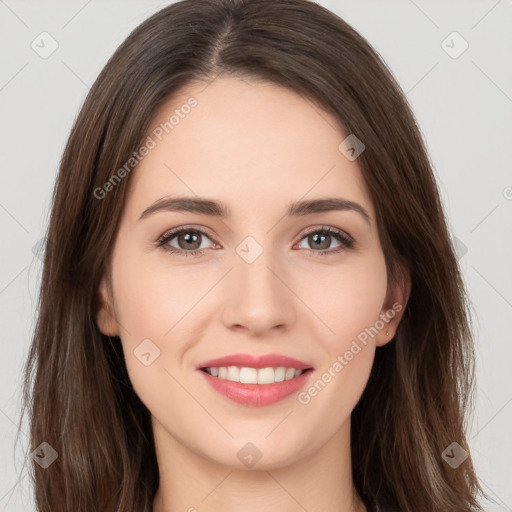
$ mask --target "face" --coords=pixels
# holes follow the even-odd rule
[[[350,415],[367,383],[376,347],[393,339],[404,301],[404,289],[389,284],[372,202],[356,160],[347,158],[338,147],[347,136],[332,116],[309,101],[278,85],[221,77],[208,84],[191,85],[163,105],[154,120],[146,139],[147,152],[130,177],[130,186],[111,259],[111,279],[102,281],[100,291],[104,304],[97,318],[102,333],[120,336],[129,375],[135,390],[152,415],[155,429],[172,444],[211,461],[242,469],[246,455],[260,456],[259,469],[285,467],[320,450],[337,432],[349,433]],[[177,198],[208,199],[208,203],[173,202]],[[315,203],[328,198],[339,203]]]

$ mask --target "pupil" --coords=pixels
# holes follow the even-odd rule
[[[200,242],[198,245],[197,242],[199,238],[198,234],[194,234],[186,233],[182,235],[181,234],[180,238],[184,239],[186,243],[187,244],[194,243],[194,238],[197,245],[196,247],[190,247],[190,245],[189,244],[189,248],[196,249],[200,246]]]
[[[319,248],[322,249],[326,249],[330,246],[328,242],[326,244],[326,240],[330,239],[330,235],[321,234],[317,234],[319,233],[312,235],[313,243],[318,243],[323,246]],[[324,239],[322,240],[324,241],[318,242],[318,238]]]

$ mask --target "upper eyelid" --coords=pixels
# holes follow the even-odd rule
[[[199,226],[190,226],[186,225],[175,228],[170,229],[163,233],[157,240],[161,240],[169,237],[173,237],[182,232],[187,230],[191,231],[195,231],[204,232],[204,234],[208,235],[211,239],[215,239],[215,236],[211,234],[209,229],[203,226],[197,227]]]

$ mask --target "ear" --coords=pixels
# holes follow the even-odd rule
[[[411,283],[410,274],[405,267],[400,266],[397,275],[396,279],[388,284],[388,288],[385,300],[379,316],[384,325],[375,337],[376,346],[383,346],[393,339],[396,333],[399,324],[403,316],[410,295],[411,287]]]
[[[97,325],[102,333],[107,336],[118,336],[120,335],[117,321],[116,320],[112,304],[111,293],[106,278],[103,276],[98,289],[98,308],[96,316]]]

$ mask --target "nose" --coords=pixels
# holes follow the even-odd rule
[[[283,331],[291,328],[296,319],[296,305],[300,302],[294,294],[289,283],[289,273],[284,270],[270,251],[263,251],[255,260],[250,263],[242,258],[235,259],[235,265],[227,277],[224,287],[225,299],[222,303],[222,320],[227,329],[245,331],[249,336],[260,337],[278,330]]]

